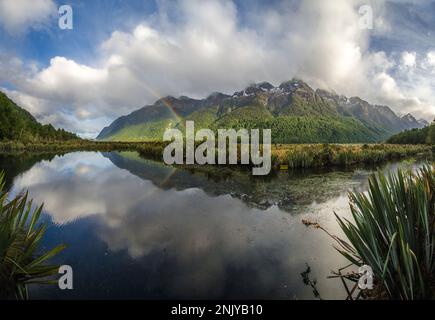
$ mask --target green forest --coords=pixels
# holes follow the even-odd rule
[[[272,143],[351,143],[360,142],[371,143],[378,142],[388,135],[386,131],[375,127],[371,127],[352,117],[342,117],[330,115],[307,115],[303,116],[285,115],[273,116],[266,108],[258,106],[247,106],[235,110],[220,117],[218,116],[216,107],[197,111],[183,118],[168,118],[158,119],[124,127],[103,140],[116,141],[161,141],[166,128],[171,127],[182,129],[186,120],[195,120],[195,129],[208,128],[215,130],[220,128],[247,129],[272,129]]]
[[[387,143],[392,144],[435,144],[435,120],[431,125],[421,129],[417,129],[407,130],[397,134],[391,137],[387,140]]]
[[[0,91],[0,141],[9,141],[36,142],[43,141],[52,142],[79,139],[75,134],[68,132],[63,129],[55,129],[51,124],[44,125],[40,124],[30,113],[18,106],[3,93]]]

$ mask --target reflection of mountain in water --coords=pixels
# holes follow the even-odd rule
[[[303,285],[299,274],[305,269],[305,262],[310,263],[318,279],[325,279],[333,267],[343,264],[325,234],[305,227],[299,220],[303,217],[321,219],[324,226],[333,231],[336,225],[332,212],[348,213],[346,198],[332,199],[327,203],[297,209],[294,216],[273,206],[267,210],[248,207],[244,202],[229,195],[210,196],[198,187],[178,191],[170,186],[193,177],[203,183],[208,183],[203,174],[192,174],[185,170],[174,171],[153,162],[144,162],[148,167],[141,166],[141,161],[133,162],[139,171],[153,177],[154,181],[144,179],[116,166],[107,158],[95,152],[76,153],[55,158],[51,163],[43,161],[15,179],[11,195],[26,189],[37,204],[44,202],[44,218],[50,222],[46,245],[50,247],[61,242],[68,244],[68,248],[55,263],[73,265],[77,277],[74,290],[62,293],[54,286],[38,293],[37,298],[81,298],[98,299],[103,298],[160,299],[266,299],[311,298],[311,291]],[[333,282],[322,281],[321,292],[326,296],[339,297],[343,290]],[[128,154],[115,155],[128,164],[136,155]],[[234,177],[223,180],[228,187]],[[246,188],[249,179],[239,183]],[[206,187],[213,191],[211,182]]]
[[[224,167],[173,168],[160,163],[142,159],[134,152],[112,153],[103,155],[93,152],[77,152],[38,163],[25,173],[15,177],[11,191],[12,195],[27,189],[36,204],[44,203],[44,217],[51,222],[45,242],[49,248],[61,242],[69,245],[55,263],[73,265],[77,277],[74,290],[62,293],[53,285],[34,297],[52,299],[74,298],[189,299],[266,299],[312,298],[311,290],[303,285],[300,275],[309,263],[318,282],[322,297],[341,298],[344,290],[339,281],[326,281],[331,269],[344,265],[345,261],[335,250],[327,235],[302,224],[301,219],[316,220],[334,234],[341,235],[333,211],[347,219],[350,213],[347,198],[342,196],[351,187],[366,189],[366,172],[307,173],[296,175],[283,172],[267,178],[252,177],[250,171],[231,170]],[[16,162],[9,158],[11,167]]]
[[[227,194],[240,199],[251,206],[265,209],[275,205],[284,210],[290,211],[296,206],[303,206],[312,204],[313,202],[322,203],[332,198],[346,193],[353,188],[360,188],[366,181],[368,172],[364,171],[332,172],[308,172],[300,173],[281,172],[269,177],[258,177],[252,176],[250,171],[231,169],[227,167],[220,167],[202,166],[175,168],[156,161],[144,159],[134,152],[113,152],[102,154],[120,168],[124,169],[141,178],[152,181],[156,185],[163,189],[171,189],[182,190],[190,188],[198,188],[204,190],[207,194],[215,196]]]

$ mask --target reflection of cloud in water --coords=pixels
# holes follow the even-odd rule
[[[285,291],[285,286],[289,287],[287,295],[301,287],[300,272],[303,271],[305,261],[315,260],[315,268],[328,271],[336,266],[337,260],[330,241],[325,241],[325,234],[307,229],[296,219],[281,211],[275,206],[265,211],[248,208],[242,201],[233,199],[229,196],[209,197],[203,191],[196,189],[189,189],[184,191],[160,190],[142,198],[128,208],[128,212],[113,211],[109,213],[111,221],[118,221],[114,225],[103,224],[100,235],[112,250],[128,249],[129,254],[137,259],[145,258],[152,253],[165,255],[171,262],[170,270],[176,269],[176,272],[167,272],[165,283],[176,296],[201,297],[213,290],[217,297],[227,289],[229,275],[237,274],[236,282],[251,288],[260,287],[260,292],[273,291],[275,296],[277,291]]]
[[[95,231],[113,252],[126,250],[136,263],[143,263],[145,269],[155,275],[159,286],[176,297],[220,297],[240,294],[239,298],[254,296],[258,298],[278,297],[291,298],[293,294],[311,297],[310,290],[302,285],[300,274],[305,268],[305,262],[310,263],[318,278],[320,292],[326,296],[342,291],[332,281],[325,279],[331,269],[341,265],[332,246],[332,241],[319,231],[305,228],[300,222],[302,218],[311,217],[320,220],[333,231],[336,226],[332,212],[346,210],[346,197],[333,198],[325,203],[311,205],[298,217],[282,211],[275,205],[266,210],[250,208],[243,202],[228,195],[210,196],[200,189],[192,188],[179,191],[172,189],[162,190],[150,181],[144,180],[114,166],[106,159],[95,153],[78,153],[55,159],[50,163],[40,163],[15,181],[14,192],[27,188],[37,203],[45,202],[45,212],[49,214],[55,223],[63,224],[92,215],[97,215],[98,227]],[[157,267],[151,270],[149,266],[155,263]],[[148,259],[157,259],[151,263]]]
[[[64,224],[89,215],[105,213],[107,205],[105,199],[108,190],[113,190],[114,185],[109,184],[114,182],[114,178],[106,175],[112,172],[113,166],[103,158],[96,154],[82,153],[75,153],[60,157],[56,157],[53,161],[49,162],[44,161],[37,164],[30,170],[15,180],[12,193],[17,193],[25,189],[29,190],[30,195],[37,204],[44,203],[44,211],[49,213],[55,223],[60,224]],[[116,174],[121,181],[123,177],[130,175],[126,172],[120,171]]]

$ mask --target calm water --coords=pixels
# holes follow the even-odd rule
[[[142,159],[134,152],[104,153],[82,152],[53,157],[29,156],[19,158],[0,156],[0,169],[8,169],[9,187],[13,195],[27,189],[36,203],[44,203],[44,219],[50,223],[44,243],[47,248],[65,242],[69,247],[53,262],[71,265],[74,271],[74,290],[62,291],[55,287],[33,287],[30,297],[43,299],[102,298],[164,299],[196,298],[258,299],[314,299],[312,289],[303,284],[301,274],[309,265],[322,298],[342,299],[346,296],[339,280],[327,279],[331,271],[347,264],[332,247],[332,240],[321,231],[307,228],[301,223],[302,219],[315,220],[335,234],[340,234],[332,212],[349,217],[347,193],[351,189],[366,190],[369,171],[359,170],[332,172],[290,174],[284,171],[267,178],[253,178],[250,173],[220,168],[194,170],[177,170],[159,163]],[[393,170],[397,165],[389,165],[384,170]]]

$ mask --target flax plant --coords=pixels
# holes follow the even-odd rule
[[[64,245],[60,245],[46,252],[41,252],[41,242],[46,231],[46,224],[38,223],[42,209],[42,205],[34,210],[32,206],[32,201],[28,199],[28,193],[20,195],[9,201],[7,198],[9,194],[4,191],[4,173],[0,171],[0,299],[28,299],[28,284],[44,284],[55,283],[50,277],[58,272],[59,266],[47,264],[48,260],[64,249]]]
[[[368,193],[359,193],[355,192],[350,194],[350,205],[353,221],[342,218],[336,215],[339,225],[344,232],[349,242],[336,238],[338,245],[337,250],[351,262],[359,267],[364,264],[372,267],[377,285],[377,292],[381,292],[384,297],[409,300],[434,298],[435,261],[434,256],[435,241],[434,184],[434,167],[428,165],[414,173],[409,170],[400,170],[396,173],[391,173],[387,176],[381,173],[370,176]]]

